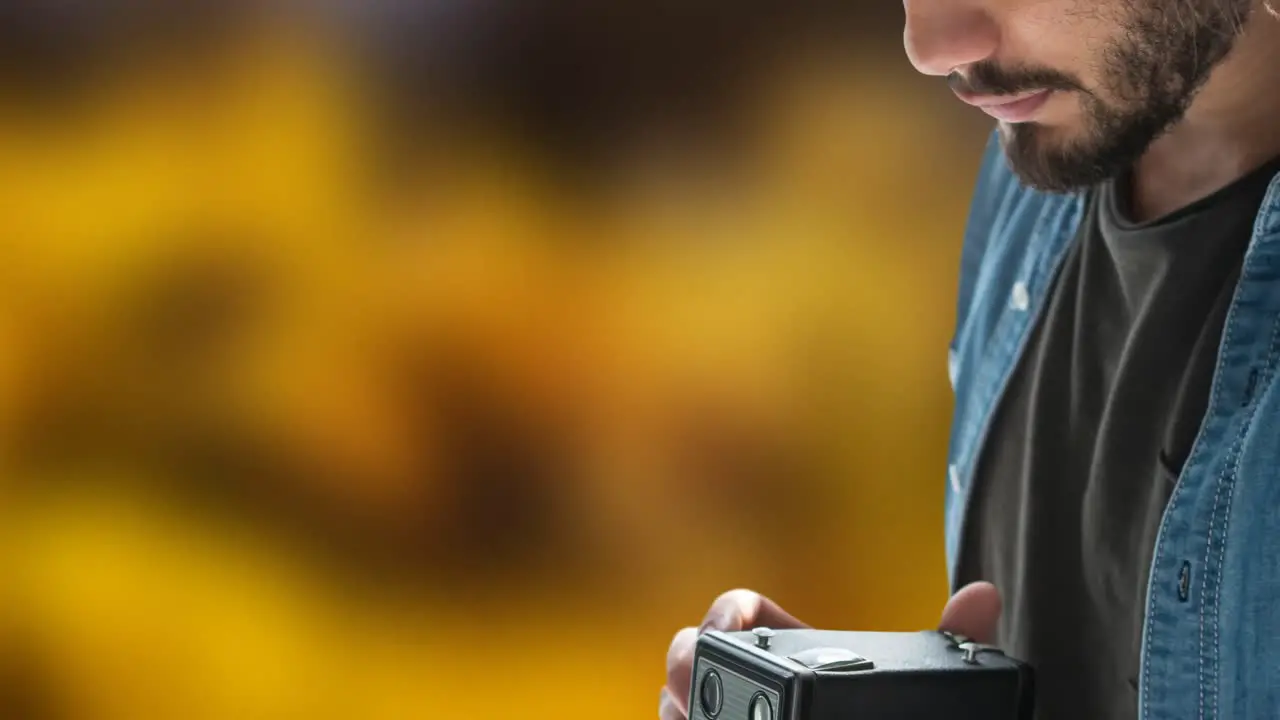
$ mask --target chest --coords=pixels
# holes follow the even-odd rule
[[[1152,553],[1141,654],[1140,716],[1152,720],[1179,718],[1280,718],[1280,382],[1280,219],[1280,213],[1264,211],[1229,303],[1206,407],[1193,444],[1162,517]],[[956,407],[952,431],[947,498],[947,552],[953,574],[963,530],[973,468],[984,443],[995,408],[1051,294],[1056,271],[1062,267],[1076,228],[1068,221],[1069,209],[1046,207],[1003,224],[1004,237],[994,240],[974,283],[973,301],[951,351]]]

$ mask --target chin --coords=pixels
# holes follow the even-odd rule
[[[1023,124],[1001,128],[1004,150],[1010,167],[1025,186],[1044,192],[1064,195],[1088,188],[1108,179],[1113,174],[1087,141],[1078,140],[1063,132],[1035,125]]]

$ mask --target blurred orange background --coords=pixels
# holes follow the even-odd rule
[[[958,110],[941,82],[915,77],[901,52],[897,11],[848,2],[584,3],[552,0],[320,4],[287,10],[250,2],[101,4],[90,12],[22,0],[0,22],[0,717],[24,720],[180,718],[653,718],[667,642],[721,591],[745,585],[768,593],[813,625],[908,630],[932,625],[945,597],[941,510],[950,397],[945,372],[960,235],[986,125]]]

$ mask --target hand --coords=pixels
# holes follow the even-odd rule
[[[693,657],[697,636],[708,630],[731,632],[763,626],[775,629],[791,629],[808,627],[766,597],[750,590],[735,590],[722,595],[713,602],[700,627],[688,627],[681,630],[674,637],[667,656],[667,680],[661,694],[660,707],[660,720],[686,720],[688,712],[687,706],[690,694]]]
[[[712,605],[700,627],[681,629],[673,639],[667,657],[667,680],[660,696],[660,720],[687,720],[693,657],[697,636],[706,630],[739,631],[761,626],[776,629],[791,629],[808,627],[766,597],[748,590],[735,590],[720,596]],[[994,640],[1001,609],[1001,600],[997,589],[989,583],[979,582],[964,587],[949,600],[942,613],[939,629],[963,635],[979,642],[990,643]]]

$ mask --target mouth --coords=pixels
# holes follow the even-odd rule
[[[1038,90],[1012,95],[976,95],[957,92],[957,96],[961,101],[978,108],[990,116],[1004,122],[1013,123],[1029,122],[1036,114],[1052,94],[1052,90]]]

